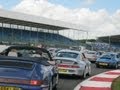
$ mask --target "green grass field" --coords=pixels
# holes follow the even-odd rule
[[[112,84],[112,90],[120,90],[120,77],[119,77],[115,79]]]

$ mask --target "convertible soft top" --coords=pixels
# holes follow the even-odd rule
[[[49,64],[51,63],[47,62],[48,60],[47,59],[43,57],[38,57],[40,58],[36,57],[16,57],[6,56],[2,56],[1,54],[0,59],[1,61],[6,60],[10,60],[19,61],[23,61],[28,62],[37,63],[47,66],[51,65]]]

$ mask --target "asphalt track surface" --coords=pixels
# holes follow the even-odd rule
[[[62,76],[64,75],[60,76],[59,83],[57,87],[57,90],[73,90],[78,84],[84,80],[84,79],[81,78],[83,77],[69,76]],[[111,70],[115,70],[114,69],[100,68],[96,68],[94,63],[92,63],[92,72],[91,76],[93,76],[100,73]],[[87,78],[89,78],[88,76]]]

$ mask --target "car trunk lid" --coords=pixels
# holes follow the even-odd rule
[[[6,78],[21,79],[27,79],[31,78],[32,73],[34,69],[34,63],[19,61],[5,60],[0,60],[0,78],[3,78],[1,77]]]
[[[79,68],[79,67],[78,63],[76,59],[66,58],[56,58],[56,59],[58,63],[58,67],[69,68]]]

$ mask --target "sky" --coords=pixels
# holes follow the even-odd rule
[[[79,8],[84,8],[82,7],[86,8],[90,8],[91,10],[95,10],[104,9],[104,8],[110,12],[110,13],[115,11],[115,10],[120,8],[120,0],[48,0],[51,2],[56,4],[60,4],[64,6],[72,9]]]
[[[73,9],[78,8],[82,8],[82,7],[86,8],[90,8],[92,10],[96,10],[94,11],[101,9],[106,9],[106,10],[110,12],[108,13],[114,12],[118,9],[120,9],[120,5],[118,4],[120,4],[120,0],[46,0],[54,4],[61,5],[67,8]],[[0,0],[0,5],[4,7],[6,9],[10,9],[21,2],[23,0]]]
[[[89,31],[88,32],[89,38],[95,38],[101,36],[106,36],[120,34],[120,0],[0,0],[0,8],[13,11],[18,12],[39,16],[56,20],[58,20],[62,21],[79,25],[81,27],[80,29]],[[73,34],[72,30],[71,33],[66,31],[67,36],[69,33],[72,34]],[[79,35],[80,36],[75,38],[84,37],[81,35]],[[78,33],[77,32],[73,32],[78,35]],[[63,33],[62,31],[61,33]],[[70,36],[72,35],[68,35]]]

